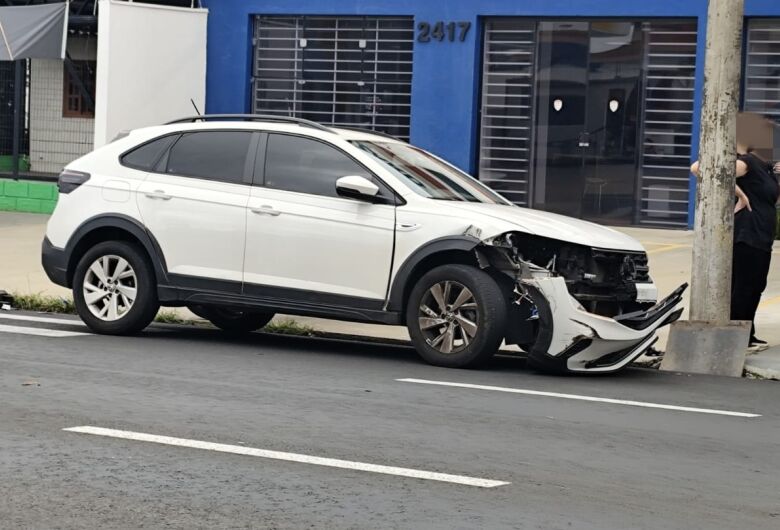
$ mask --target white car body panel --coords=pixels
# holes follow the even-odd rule
[[[247,216],[246,259],[244,269],[244,281],[251,284],[267,285],[373,299],[384,300],[386,295],[392,255],[395,220],[394,206],[256,187],[252,189]]]
[[[47,224],[47,236],[54,245],[60,248],[65,248],[70,238],[79,226],[90,218],[105,215],[108,211],[113,215],[120,215],[140,221],[140,215],[133,195],[142,181],[131,173],[122,179],[107,176],[96,173],[92,173],[90,180],[83,184],[72,194],[61,194],[58,199],[58,203]],[[120,193],[124,200],[110,200],[118,198],[116,193]],[[109,186],[104,186],[107,181]]]
[[[483,237],[491,237],[512,231],[521,231],[547,238],[603,249],[644,252],[644,247],[635,239],[616,230],[593,223],[553,213],[511,205],[466,203],[454,203],[451,207],[457,210],[462,218],[470,219],[473,225],[482,229]]]
[[[169,273],[240,282],[243,276],[243,266],[246,229],[246,207],[249,200],[250,186],[154,173],[150,173],[138,189],[137,200],[143,223],[154,236],[163,250]]]

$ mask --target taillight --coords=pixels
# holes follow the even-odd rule
[[[58,187],[59,193],[64,194],[70,193],[90,179],[90,174],[66,169],[59,175],[58,182]]]

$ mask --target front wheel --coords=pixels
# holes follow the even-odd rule
[[[270,322],[275,314],[268,312],[247,311],[215,306],[190,306],[189,309],[197,315],[210,321],[212,324],[226,332],[233,334],[240,334],[249,333],[264,327]]]
[[[504,337],[507,319],[507,299],[496,281],[484,271],[467,265],[452,264],[438,267],[423,275],[411,291],[406,312],[407,327],[413,343],[421,357],[431,364],[449,367],[474,367],[490,359],[497,351]]]
[[[146,327],[153,319],[160,308],[156,292],[156,279],[152,266],[143,250],[133,244],[122,241],[109,241],[95,245],[84,254],[75,268],[73,286],[74,304],[79,315],[89,328],[98,333],[118,335],[135,333]]]

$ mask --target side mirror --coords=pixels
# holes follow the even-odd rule
[[[371,202],[375,202],[378,197],[379,191],[379,187],[364,177],[360,176],[346,176],[339,178],[336,182],[336,190],[338,195],[346,197]]]

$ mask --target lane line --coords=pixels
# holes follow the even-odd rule
[[[759,307],[760,308],[761,308],[780,303],[780,296],[774,296],[776,297],[769,298],[760,302]]]
[[[494,386],[449,382],[408,378],[395,380],[401,382],[443,386],[493,391],[547,397],[622,405],[649,408],[729,416],[749,418],[761,417],[760,414],[680,406],[656,403],[604,398],[581,395],[558,393]]]
[[[216,443],[135,432],[88,426],[64,428],[64,431],[130,440],[148,442],[166,445],[199,449],[301,463],[399,476],[444,482],[484,488],[492,488],[512,484],[508,482],[413,469],[320,457],[301,454],[276,451],[240,446]]]
[[[60,338],[91,335],[88,333],[57,330],[42,328],[28,327],[0,324],[0,333],[4,332],[9,333],[21,334],[37,336],[51,337]]]
[[[689,247],[691,245],[679,244],[669,244],[663,246],[665,247],[653,249],[646,252],[649,255],[657,254],[678,249],[683,248]]]
[[[44,317],[28,315],[9,314],[0,312],[0,319],[24,321],[44,323],[67,324],[81,326],[85,326],[82,320],[72,320],[48,317]]]

